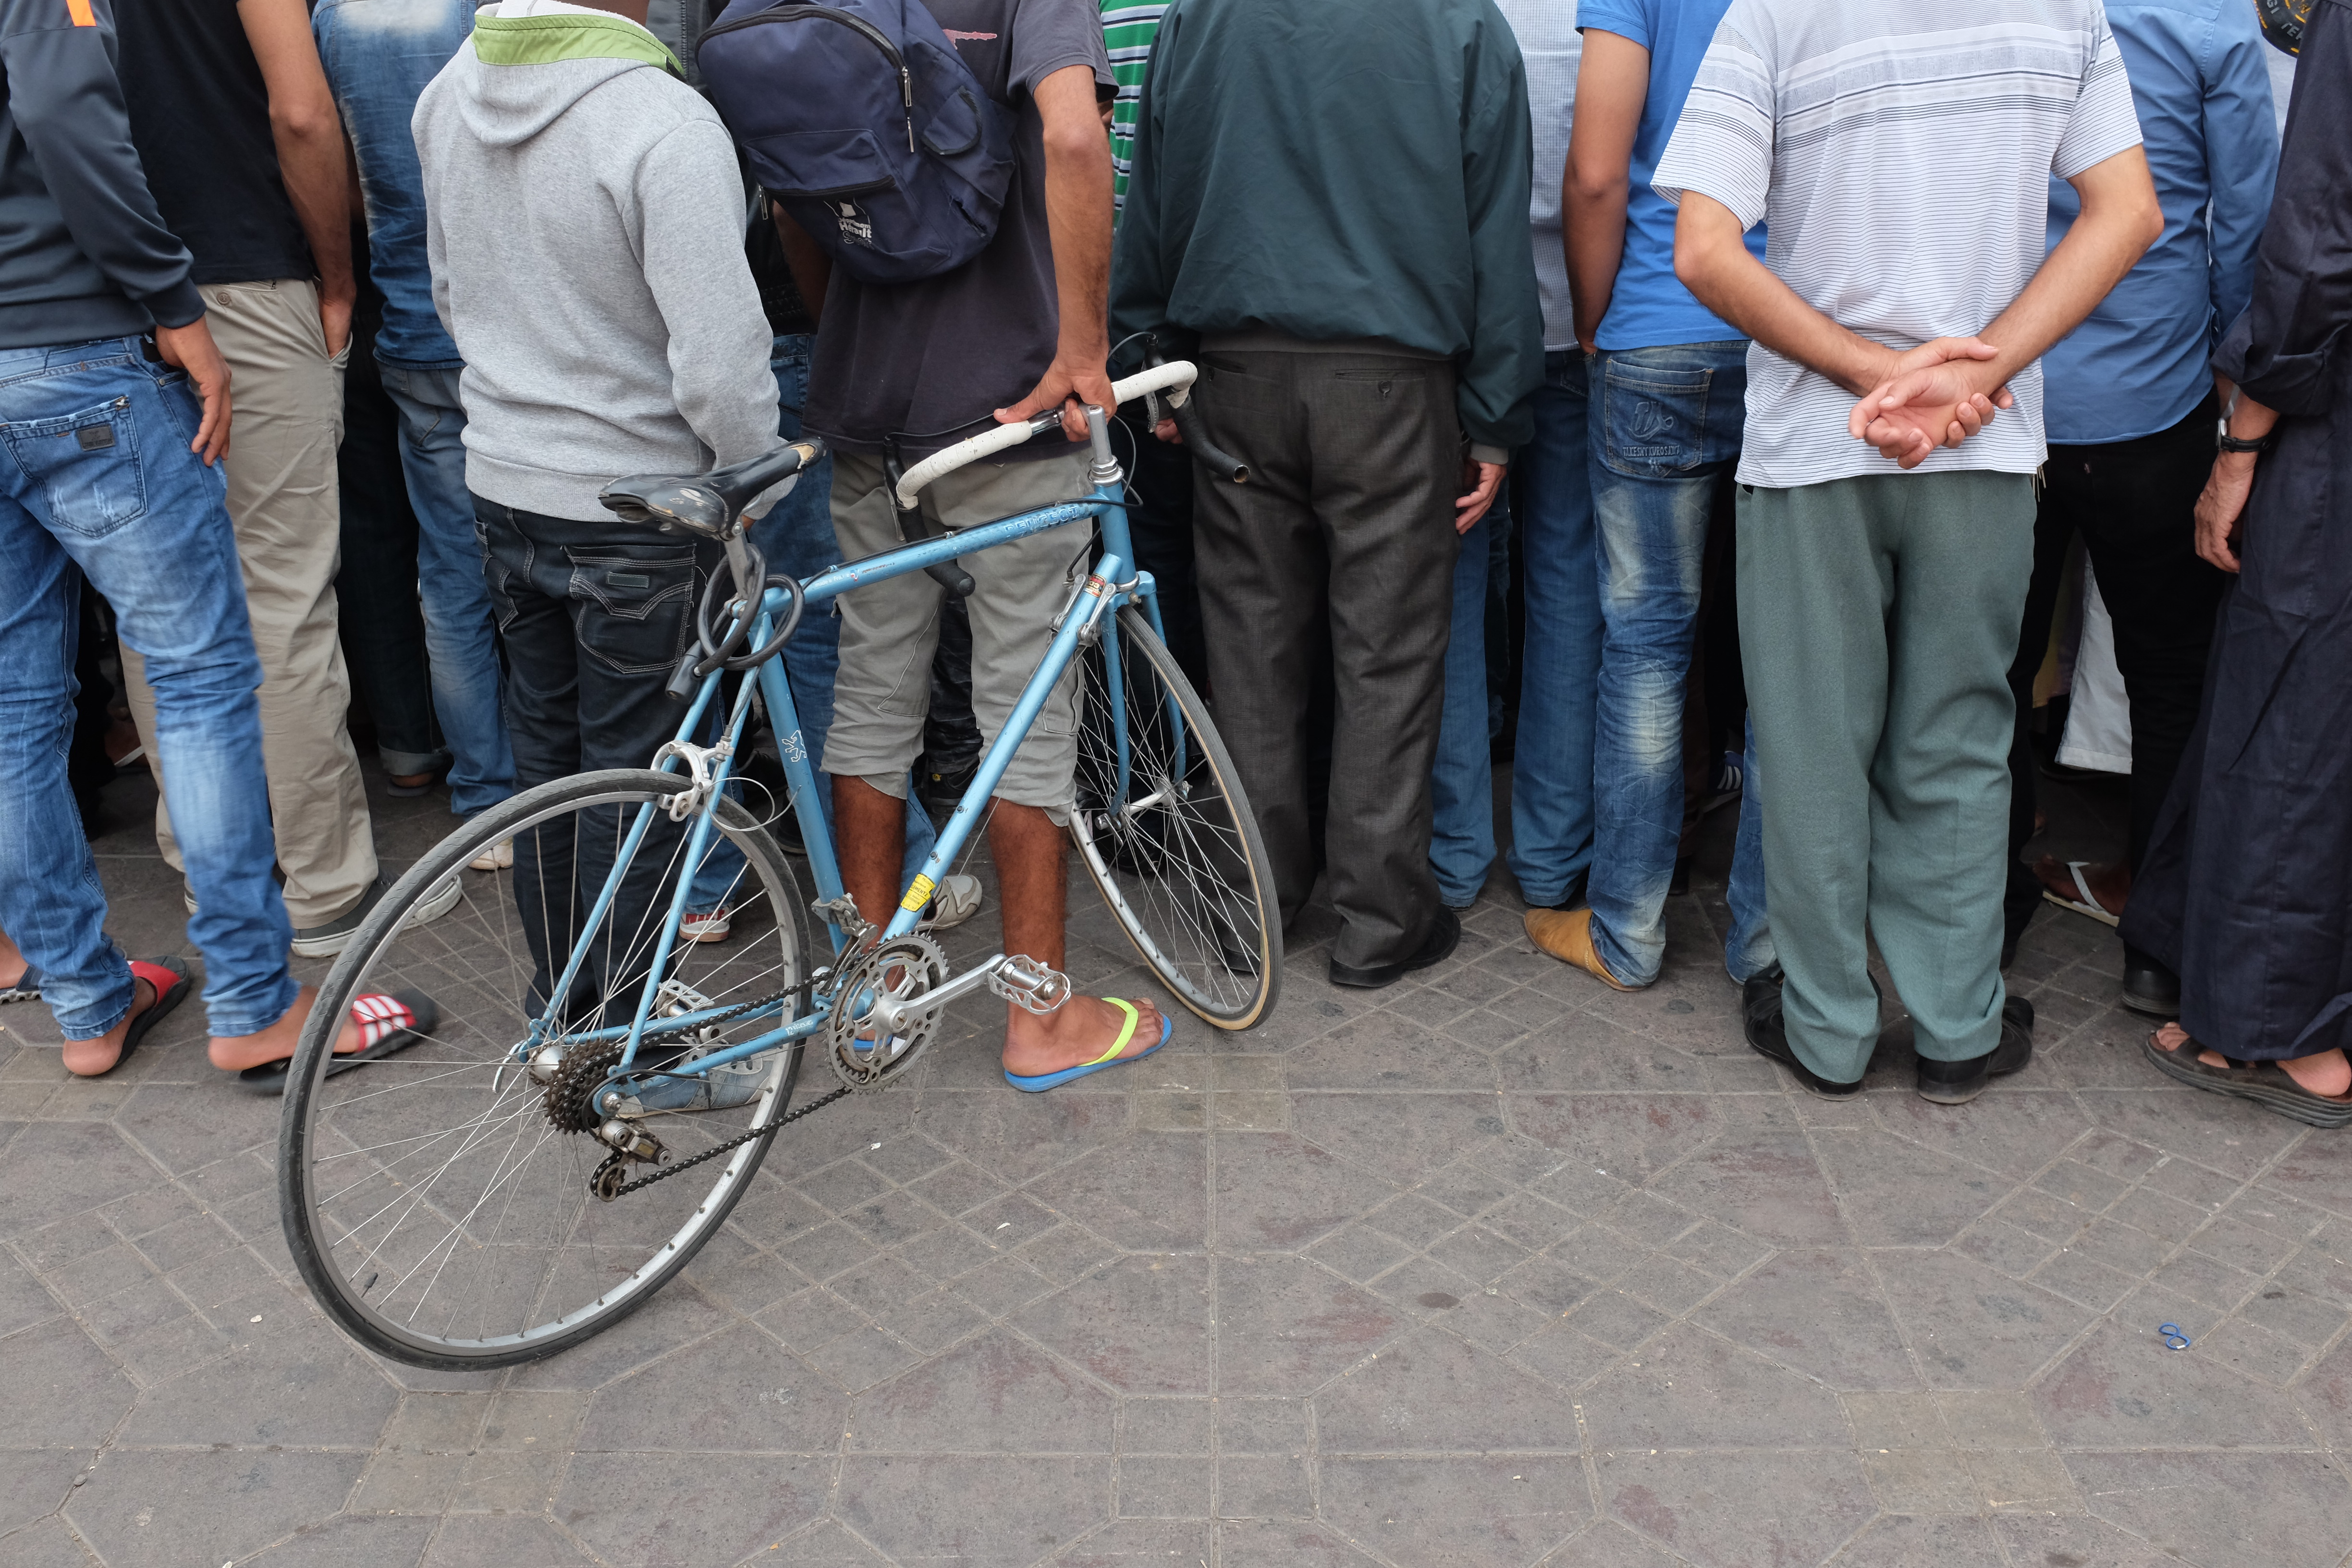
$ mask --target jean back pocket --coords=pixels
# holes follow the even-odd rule
[[[1603,460],[1612,470],[1635,478],[1681,477],[1706,460],[1707,405],[1713,374],[1707,369],[1669,370],[1625,363],[1603,358],[1600,363]]]
[[[62,417],[0,425],[0,437],[28,480],[39,487],[47,506],[46,524],[87,539],[100,539],[143,516],[147,503],[133,411],[127,395]]]
[[[699,586],[692,547],[615,544],[566,549],[572,569],[569,588],[579,640],[585,650],[617,673],[637,675],[669,671],[686,648]]]

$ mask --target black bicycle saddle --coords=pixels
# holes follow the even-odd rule
[[[817,462],[824,454],[824,443],[812,438],[777,448],[751,459],[703,474],[686,476],[634,476],[614,480],[600,491],[600,502],[625,521],[655,525],[663,531],[683,531],[716,540],[724,539],[744,506],[769,489]]]

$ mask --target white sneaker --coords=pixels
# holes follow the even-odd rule
[[[982,888],[977,878],[967,874],[950,874],[943,879],[932,895],[929,916],[919,923],[918,930],[945,930],[962,924],[978,913],[983,901]]]
[[[477,871],[492,872],[511,868],[515,862],[511,837],[500,840],[468,862],[469,868]]]
[[[731,933],[731,921],[728,911],[721,909],[707,911],[688,910],[680,921],[679,935],[682,940],[699,942],[716,942],[725,941]]]

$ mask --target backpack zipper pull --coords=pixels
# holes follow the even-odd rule
[[[911,79],[908,69],[902,65],[899,71],[902,89],[902,103],[908,111],[906,120],[910,154],[917,150],[911,117],[912,96]]]

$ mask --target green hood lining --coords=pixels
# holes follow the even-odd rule
[[[657,67],[683,79],[683,69],[673,52],[636,25],[618,16],[567,15],[510,17],[478,14],[472,37],[476,55],[488,66],[518,66],[584,58],[613,58],[633,60]]]

